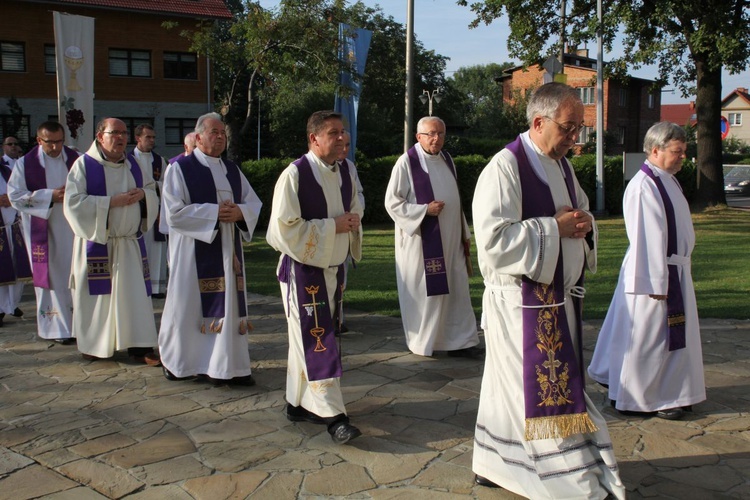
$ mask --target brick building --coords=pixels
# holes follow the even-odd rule
[[[108,115],[124,119],[131,133],[138,123],[149,122],[154,125],[157,136],[157,151],[168,157],[182,151],[182,141],[185,134],[193,129],[196,117],[213,109],[210,60],[189,51],[189,41],[180,35],[180,31],[194,28],[198,23],[233,17],[222,0],[2,0],[3,27],[0,34],[0,136],[4,136],[10,127],[14,127],[8,100],[14,97],[22,109],[22,127],[16,133],[25,144],[32,142],[38,124],[49,119],[57,119],[57,98],[53,10],[95,18],[95,37],[94,112],[96,121]],[[178,22],[180,27],[168,30],[161,25],[167,21]]]
[[[661,104],[661,94],[659,90],[651,90],[654,81],[631,77],[624,83],[613,80],[605,80],[603,91],[604,113],[604,129],[606,136],[606,145],[605,154],[610,155],[641,151],[645,134],[650,126],[659,121]],[[586,50],[575,53],[566,54],[564,72],[567,78],[567,84],[578,89],[584,105],[584,126],[579,137],[579,145],[573,150],[578,154],[584,144],[594,140],[596,128],[596,60],[589,58]],[[508,69],[497,80],[503,87],[503,102],[512,102],[518,90],[524,95],[534,90],[545,82],[545,75],[550,76],[540,64],[526,68],[521,66]]]

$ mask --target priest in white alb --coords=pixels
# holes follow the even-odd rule
[[[398,159],[392,171],[385,197],[385,207],[395,224],[395,245],[396,277],[402,321],[408,347],[414,354],[431,357],[434,351],[447,351],[449,356],[484,359],[485,351],[480,347],[476,319],[470,299],[467,262],[469,257],[470,233],[462,208],[455,166],[449,154],[442,149],[445,139],[446,130],[444,122],[439,117],[429,116],[418,120],[416,137],[417,143]]]
[[[24,314],[18,306],[21,300],[24,284],[31,281],[32,274],[27,251],[23,235],[22,222],[18,213],[11,205],[7,192],[7,183],[10,178],[12,171],[6,164],[0,162],[0,327],[2,327],[6,313],[19,318]]]
[[[308,152],[286,168],[277,180],[267,235],[267,242],[281,253],[277,274],[287,318],[289,342],[286,389],[286,416],[291,421],[305,421],[325,425],[334,443],[342,444],[361,435],[360,430],[349,422],[341,390],[342,362],[334,331],[333,317],[336,309],[341,307],[345,261],[350,254],[355,262],[361,259],[362,231],[360,221],[363,210],[358,198],[353,173],[337,161],[344,148],[345,132],[341,114],[330,111],[316,111],[307,121]]]
[[[152,290],[152,298],[164,298],[167,290],[167,256],[168,248],[166,234],[166,230],[160,230],[161,216],[154,223],[144,235],[149,265]],[[136,145],[131,152],[133,159],[138,162],[143,169],[150,170],[155,182],[157,196],[161,205],[162,178],[168,164],[166,160],[154,151],[155,143],[155,130],[151,124],[146,123],[138,125],[135,129]]]
[[[73,331],[73,302],[69,284],[74,234],[63,212],[63,203],[68,172],[78,157],[78,152],[64,146],[65,134],[63,126],[57,122],[49,121],[41,124],[37,129],[37,146],[17,161],[8,182],[8,194],[12,205],[22,216],[24,237],[32,268],[37,307],[36,314],[38,336],[66,345],[75,343]]]
[[[478,485],[503,488],[531,499],[579,498],[583,499],[626,498],[605,420],[585,393],[585,372],[583,367],[581,303],[584,268],[595,272],[597,231],[594,219],[588,211],[588,200],[565,156],[574,145],[583,124],[584,108],[576,90],[561,83],[548,83],[535,90],[527,105],[528,130],[494,156],[479,176],[473,201],[473,217],[479,264],[485,283],[483,305],[487,351],[475,432],[473,467]]]
[[[219,114],[209,113],[199,117],[196,126],[196,149],[189,155],[180,158],[168,167],[162,192],[164,211],[169,229],[170,292],[167,296],[161,321],[159,343],[166,379],[175,380],[201,375],[215,385],[254,386],[247,335],[249,328],[245,282],[245,265],[242,242],[250,241],[257,222],[262,203],[237,165],[221,157],[227,142],[225,127]]]
[[[115,118],[105,118],[97,124],[96,138],[87,152],[76,160],[68,176],[65,191],[64,214],[75,234],[70,282],[75,310],[73,330],[78,340],[78,348],[85,359],[92,360],[112,357],[116,351],[127,349],[132,361],[155,366],[160,364],[153,348],[157,344],[155,323],[150,296],[150,278],[143,233],[152,226],[157,215],[158,204],[151,172],[126,158],[125,149],[129,134],[123,121]]]
[[[647,131],[644,141],[644,150],[648,156],[645,163],[628,184],[623,199],[623,211],[629,246],[623,261],[616,290],[600,332],[588,372],[593,379],[608,387],[609,396],[618,411],[652,413],[661,418],[672,420],[680,419],[693,405],[706,399],[699,320],[691,273],[691,256],[695,241],[690,208],[675,175],[681,169],[686,152],[686,134],[683,128],[671,122],[658,122]]]

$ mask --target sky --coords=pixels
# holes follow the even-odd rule
[[[507,56],[507,40],[509,32],[507,17],[496,20],[488,26],[481,24],[472,30],[468,26],[475,17],[469,8],[457,6],[455,0],[414,0],[414,29],[417,40],[427,49],[450,58],[446,67],[446,76],[450,77],[456,70],[462,67],[491,63],[518,62]],[[393,17],[396,21],[405,25],[407,18],[407,0],[362,0],[368,6],[380,6],[385,15]],[[724,97],[737,87],[750,88],[750,70],[736,75],[730,75],[725,70],[722,83]],[[662,104],[687,103],[695,97],[683,98],[677,90],[662,93]],[[657,71],[655,67],[650,67],[631,72],[632,76],[648,79],[656,78]],[[278,5],[278,0],[259,0],[263,8],[272,8]],[[591,58],[596,58],[596,46],[595,42],[588,47]],[[616,52],[612,54],[604,53],[604,61],[620,55]]]

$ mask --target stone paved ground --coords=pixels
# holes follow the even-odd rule
[[[279,299],[251,296],[255,330],[248,336],[257,386],[250,388],[214,387],[198,381],[167,382],[160,369],[133,365],[122,352],[108,361],[84,361],[74,346],[63,346],[36,338],[32,296],[22,304],[30,319],[7,318],[0,332],[0,499],[50,498],[84,500],[104,497],[137,499],[318,498],[396,499],[519,498],[513,494],[474,486],[471,468],[472,441],[482,370],[481,362],[445,357],[423,358],[407,353],[399,319],[352,313],[346,315],[350,332],[343,336],[345,373],[342,382],[352,421],[365,435],[344,446],[335,446],[322,426],[287,421],[283,414],[286,349],[286,323]],[[607,417],[629,498],[721,499],[750,497],[750,321],[705,321],[701,324],[708,398],[683,422],[621,417],[609,407],[603,389],[590,383],[587,389]],[[590,357],[600,323],[587,322],[585,336],[586,355]]]

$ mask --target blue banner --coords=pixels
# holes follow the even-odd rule
[[[356,149],[357,131],[357,115],[366,61],[373,32],[363,29],[355,28],[343,23],[339,23],[339,58],[350,71],[342,70],[340,74],[340,85],[352,91],[344,96],[336,94],[334,110],[342,114],[345,128],[349,131],[351,138],[351,144],[348,157],[353,163]],[[356,79],[351,75],[357,75]]]

